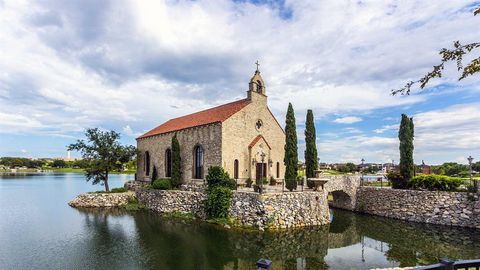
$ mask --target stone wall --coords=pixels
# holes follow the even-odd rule
[[[176,134],[180,145],[182,177],[184,178],[185,182],[189,182],[193,178],[194,162],[194,146],[201,145],[204,151],[204,176],[207,172],[207,169],[211,166],[221,166],[222,130],[220,122],[213,124],[185,129],[179,131],[162,134],[136,140],[139,153],[137,156],[137,180],[145,181],[149,182],[153,170],[153,166],[157,166],[158,178],[165,178],[165,153],[167,149],[171,148],[171,141],[174,134]],[[150,155],[150,176],[145,175],[145,153],[147,150]]]
[[[320,225],[329,223],[329,211],[325,192],[311,192],[277,193],[261,194],[250,192],[234,192],[229,214],[242,226],[252,226],[262,230],[267,228],[276,229],[283,229],[297,227]],[[137,199],[148,208],[157,212],[166,213],[178,212],[183,213],[190,213],[201,219],[205,219],[204,204],[206,197],[205,192],[187,191],[175,191],[149,190],[141,189],[136,191]]]
[[[254,91],[251,95],[251,103],[222,123],[222,166],[233,178],[234,172],[234,161],[239,160],[239,182],[242,182],[248,178],[255,179],[256,175],[256,164],[252,162],[255,158],[256,162],[261,162],[261,151],[267,155],[264,158],[266,164],[271,159],[271,166],[267,166],[266,171],[267,178],[271,177],[283,179],[284,177],[285,167],[283,162],[284,154],[285,134],[282,128],[268,108],[267,103],[267,97]],[[264,138],[250,145],[260,134]],[[260,128],[256,128],[256,122],[260,120],[262,124]],[[277,162],[279,169],[279,175],[277,176]]]
[[[118,207],[126,205],[130,199],[134,198],[135,194],[132,192],[124,192],[120,193],[85,193],[81,194],[68,203],[70,206],[75,207],[87,208],[98,207]]]
[[[231,215],[237,219],[242,225],[260,228],[284,229],[289,228],[311,226],[321,225],[329,223],[330,217],[325,192],[298,192],[270,193],[262,194],[246,192],[236,192],[234,196],[230,210]]]
[[[149,209],[161,213],[189,213],[202,219],[206,217],[204,209],[204,202],[206,198],[206,194],[202,192],[174,190],[164,190],[142,189],[138,189],[136,192],[137,199]]]
[[[356,202],[357,189],[360,185],[360,176],[323,176],[320,178],[327,178],[330,180],[324,185],[324,189],[328,192],[331,193],[333,197],[333,201],[330,203],[332,207],[344,209],[349,210],[354,210]]]
[[[356,210],[362,212],[382,216],[410,221],[464,227],[480,228],[480,202],[478,194],[469,194],[465,192],[449,192],[429,191],[407,190],[399,190],[387,188],[362,187],[358,189],[357,198]]]

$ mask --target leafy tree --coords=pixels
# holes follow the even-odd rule
[[[170,180],[172,185],[174,188],[179,187],[182,183],[181,168],[181,164],[180,147],[176,134],[172,137],[171,150],[172,148],[171,156],[172,154],[172,172]]]
[[[352,173],[356,171],[357,171],[357,167],[354,163],[348,162],[348,163],[340,165],[337,168],[338,171],[344,173]]]
[[[480,172],[480,161],[475,162],[477,163],[472,163],[472,170],[478,172]]]
[[[406,114],[402,114],[402,118],[399,130],[398,137],[400,141],[399,151],[400,149],[400,157],[399,170],[401,177],[401,181],[398,183],[392,183],[392,187],[403,189],[407,187],[407,183],[414,175],[414,166],[413,153],[414,147],[413,143],[414,137],[414,133],[413,118],[409,118]]]
[[[297,180],[296,182],[297,174],[298,155],[297,140],[296,127],[294,111],[291,103],[289,103],[286,118],[286,125],[285,129],[286,137],[285,150],[284,163],[286,167],[285,172],[285,178],[286,188],[291,191],[297,188],[297,184]]]
[[[316,133],[313,114],[312,110],[307,110],[306,122],[305,137],[306,147],[305,154],[306,176],[307,178],[311,178],[315,177],[315,171],[318,167],[318,161],[316,141]]]
[[[87,161],[89,166],[85,168],[86,181],[92,180],[93,184],[101,183],[105,186],[105,190],[109,193],[108,177],[110,172],[116,170],[121,170],[123,164],[133,159],[136,153],[136,148],[133,146],[124,146],[119,143],[120,134],[114,131],[101,131],[97,128],[85,130],[85,135],[88,141],[81,140],[77,140],[77,142],[69,145],[68,148],[69,151],[74,150],[79,151],[82,155],[83,159]]]
[[[59,159],[55,159],[52,164],[52,167],[57,168],[63,168],[67,167],[67,163],[63,160]]]
[[[229,175],[222,167],[218,166],[214,166],[209,168],[206,178],[207,182],[207,199],[205,202],[205,208],[208,218],[227,218],[228,216],[231,200],[233,196],[232,189],[235,189],[236,185],[235,181],[231,179]]]
[[[469,165],[459,164],[455,162],[446,162],[439,166],[434,166],[432,170],[435,174],[451,176],[455,176],[458,175],[463,172],[469,174]],[[475,170],[474,167],[475,164],[472,164],[472,169]]]
[[[403,87],[399,89],[392,90],[392,94],[395,95],[399,93],[409,95],[411,91],[411,87],[416,84],[420,84],[420,89],[422,89],[428,84],[430,80],[434,78],[438,78],[442,77],[442,72],[443,72],[445,63],[450,62],[456,62],[457,70],[462,73],[458,80],[461,80],[467,77],[476,73],[480,72],[480,57],[475,58],[469,63],[465,67],[463,64],[463,58],[469,54],[476,49],[480,48],[480,42],[476,42],[467,44],[461,44],[460,41],[454,41],[452,49],[442,48],[439,53],[442,58],[440,64],[433,66],[433,70],[426,74],[425,76],[418,80],[409,82]],[[474,11],[474,16],[480,14],[480,7],[477,7]]]
[[[208,187],[211,188],[217,186],[221,186],[230,188],[234,190],[236,186],[236,182],[232,179],[230,177],[228,173],[220,166],[211,166],[213,167],[209,167],[206,178],[207,184]]]
[[[153,184],[154,181],[158,179],[158,174],[156,166],[154,164],[152,172],[151,183]]]

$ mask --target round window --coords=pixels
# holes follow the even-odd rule
[[[260,119],[258,120],[257,121],[255,125],[256,129],[259,130],[263,127],[263,123]]]

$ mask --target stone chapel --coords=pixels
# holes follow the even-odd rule
[[[285,167],[283,162],[284,154],[285,135],[284,131],[268,107],[265,84],[261,76],[257,64],[257,69],[250,81],[247,93],[247,98],[236,101],[198,112],[169,120],[137,138],[138,154],[136,180],[150,182],[154,166],[157,172],[158,178],[169,178],[172,172],[171,145],[172,138],[175,133],[180,145],[182,179],[186,183],[204,180],[209,167],[214,166],[222,166],[229,174],[240,183],[249,178],[253,180],[265,177],[279,179],[283,179]]]

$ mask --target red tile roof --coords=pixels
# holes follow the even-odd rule
[[[180,130],[193,127],[214,123],[222,122],[226,120],[234,114],[239,111],[250,103],[251,101],[247,99],[243,99],[233,102],[229,103],[205,110],[184,116],[172,119],[153,129],[144,134],[137,138],[138,139]]]

